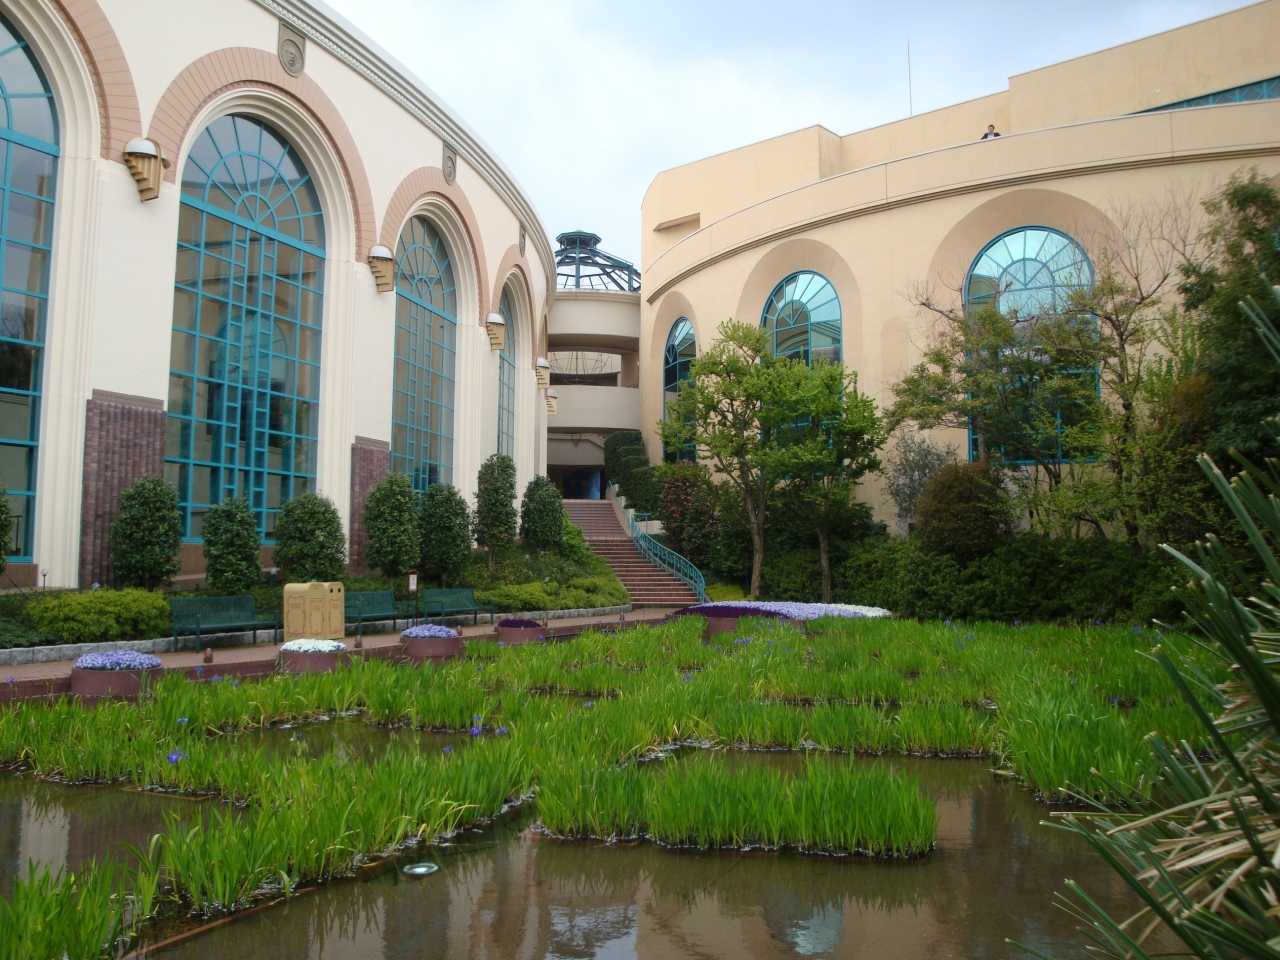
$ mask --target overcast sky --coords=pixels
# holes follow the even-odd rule
[[[647,0],[631,3],[516,0],[327,0],[422,79],[477,131],[530,194],[550,235],[581,228],[603,236],[602,248],[638,263],[641,197],[658,171],[816,123],[845,134],[909,115],[907,49],[910,42],[913,101],[917,113],[1006,89],[1009,76],[1248,5],[1240,0],[921,0],[830,2],[819,0]]]

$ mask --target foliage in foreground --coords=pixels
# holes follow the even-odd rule
[[[177,491],[162,476],[140,478],[121,494],[118,511],[111,524],[109,543],[109,559],[115,575],[127,587],[141,587],[149,590],[164,585],[181,568],[178,557],[183,527]]]
[[[229,497],[209,509],[202,528],[203,551],[206,562],[206,580],[212,590],[232,595],[246,593],[262,582],[260,538],[256,520],[245,497],[233,498]]]
[[[274,560],[288,579],[294,582],[320,581],[329,582],[340,580],[345,572],[346,540],[338,510],[328,498],[316,493],[304,493],[285,502],[279,513],[274,534],[276,545]]]

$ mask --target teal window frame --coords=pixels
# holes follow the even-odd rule
[[[515,416],[515,346],[516,328],[514,310],[508,287],[504,287],[499,306],[499,313],[504,318],[505,330],[504,347],[499,353],[498,402],[498,437],[497,452],[514,458]]]
[[[1136,113],[1147,113],[1185,109],[1224,104],[1248,102],[1280,98],[1280,75],[1268,78],[1143,110]]]
[[[697,355],[696,336],[692,323],[687,317],[681,316],[673,323],[668,335],[664,351],[663,383],[664,393],[664,408],[679,390],[680,384],[691,379],[690,365]],[[696,460],[696,449],[690,443],[677,453],[664,449],[663,455],[666,462],[687,461]]]
[[[264,542],[272,543],[279,508],[290,498],[316,489],[325,259],[323,211],[306,164],[286,138],[262,119],[234,113],[212,121],[195,140],[184,167],[180,207],[166,443],[166,476],[178,491],[186,541],[198,543],[208,508],[228,497],[246,496]]]
[[[32,562],[42,402],[42,380],[48,307],[53,221],[56,199],[60,133],[57,107],[45,74],[27,42],[8,20],[0,16],[0,141],[3,169],[0,173],[0,478],[13,515],[6,555],[13,562]]]
[[[455,277],[449,252],[442,235],[425,216],[415,215],[403,226],[397,249],[397,294],[393,394],[391,469],[409,475],[416,490],[424,490],[433,483],[452,484],[457,305]]]
[[[809,365],[815,357],[823,357],[834,363],[842,362],[842,309],[838,294],[830,280],[818,272],[803,270],[790,274],[775,286],[762,310],[761,325],[770,335],[770,348],[775,356],[801,358]]]

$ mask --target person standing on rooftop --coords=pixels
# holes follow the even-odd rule
[[[1001,136],[1001,134],[995,130],[994,124],[989,124],[987,130],[980,139],[985,140],[997,138]]]

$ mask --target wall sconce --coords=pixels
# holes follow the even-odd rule
[[[127,144],[124,153],[125,164],[135,179],[141,198],[144,202],[158,197],[164,169],[169,166],[169,161],[164,158],[161,148],[156,141],[146,138],[135,138]]]
[[[375,279],[378,292],[391,292],[394,288],[395,265],[393,252],[387,247],[383,245],[375,245],[369,250],[368,263]]]
[[[558,405],[558,394],[552,389],[546,390],[546,401],[548,414],[552,416],[557,415]]]
[[[500,313],[490,313],[486,319],[486,331],[489,337],[492,349],[499,352],[504,349],[506,342],[506,322]]]
[[[551,370],[549,362],[543,357],[538,357],[536,361],[535,370],[538,386],[545,389],[550,387],[550,372]]]

